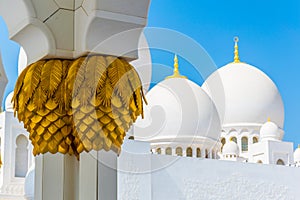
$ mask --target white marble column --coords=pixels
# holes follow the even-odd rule
[[[206,152],[204,147],[202,150],[201,148],[201,152],[202,156],[200,157],[205,158],[206,156]]]
[[[97,195],[98,187],[97,189],[98,177],[97,179],[98,169],[97,152],[93,151],[92,151],[88,153],[85,152],[81,153],[80,157],[79,170],[79,186],[78,190],[79,194],[79,200],[97,200],[98,193]]]
[[[197,156],[197,149],[198,148],[194,147],[192,149],[193,154],[192,157],[196,158]]]
[[[182,156],[184,157],[188,156],[186,154],[186,148],[182,148]]]
[[[76,157],[67,155],[57,154],[52,154],[48,153],[46,154],[37,156],[36,159],[35,184],[35,200],[74,200],[78,199],[78,169],[79,163]]]
[[[176,151],[176,147],[173,147],[172,150],[172,156],[177,156]]]
[[[117,200],[117,155],[116,153],[111,151],[107,152],[103,150],[98,152],[98,200]]]

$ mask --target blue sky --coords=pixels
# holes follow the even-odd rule
[[[20,47],[17,43],[8,39],[8,31],[5,23],[2,17],[0,15],[0,51],[2,59],[2,60],[6,74],[9,80],[8,84],[7,84],[4,96],[5,97],[14,89],[14,85],[16,81],[18,73],[18,68],[17,70],[18,62],[18,56]],[[4,99],[2,105],[3,108],[4,103]]]
[[[194,0],[184,1],[165,0],[161,1],[157,0],[152,0],[149,12],[149,16],[148,27],[160,27],[175,30],[189,36],[202,46],[208,53],[219,68],[233,60],[233,36],[239,36],[240,40],[239,44],[241,60],[257,67],[266,73],[275,82],[281,93],[285,106],[285,140],[295,142],[295,145],[300,144],[300,130],[298,127],[300,120],[300,77],[300,1],[295,0],[281,1],[275,1],[267,0],[263,1],[255,0],[248,0],[240,1],[236,0],[226,1],[215,0],[205,1]],[[0,17],[0,48],[6,72],[10,79],[5,92],[6,96],[13,88],[17,73],[17,58],[19,49],[17,44],[8,40],[8,36],[5,24]],[[152,50],[153,62],[166,66],[170,66],[170,70],[173,63],[173,53],[166,51]],[[180,60],[181,72],[197,83],[202,84],[204,76],[196,76],[190,63],[181,58]],[[161,71],[158,66],[153,68],[154,82],[162,80],[171,71]],[[173,41],[179,43],[180,49],[180,41]]]

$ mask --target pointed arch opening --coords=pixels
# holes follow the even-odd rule
[[[201,150],[202,149],[198,148],[196,150],[196,154],[198,155],[196,155],[198,158],[201,157]]]
[[[242,137],[241,142],[242,146],[242,150],[243,152],[248,151],[248,138],[246,137]]]
[[[257,137],[253,137],[253,142],[252,140],[253,144],[258,143],[258,138]]]
[[[231,137],[230,140],[231,141],[235,142],[236,144],[237,142],[237,138],[235,137]]]
[[[181,147],[177,147],[176,150],[176,155],[178,156],[182,156],[182,148]]]
[[[187,157],[192,157],[193,155],[192,149],[193,148],[189,147],[186,149],[186,153]]]
[[[161,148],[157,148],[156,151],[157,154],[161,154]]]
[[[166,150],[166,155],[172,155],[172,148],[171,147],[167,147]]]
[[[282,159],[278,159],[276,163],[278,165],[285,165],[284,161]]]
[[[221,141],[222,146],[221,147],[221,153],[223,149],[223,148],[226,143],[226,139],[224,138],[222,138]]]
[[[15,160],[15,177],[25,177],[28,170],[28,145],[29,143],[27,137],[23,135],[19,135],[16,140]]]
[[[205,158],[209,158],[209,153],[207,149],[205,149]]]

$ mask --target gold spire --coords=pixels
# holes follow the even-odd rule
[[[271,118],[269,116],[267,121],[270,122],[271,122]]]
[[[239,38],[238,37],[234,37],[235,46],[234,47],[234,63],[240,63],[239,57],[238,44]]]
[[[165,79],[176,78],[183,78],[187,79],[187,78],[186,76],[182,76],[179,71],[178,58],[176,54],[175,53],[174,60],[174,68],[173,75],[165,77],[167,78]]]

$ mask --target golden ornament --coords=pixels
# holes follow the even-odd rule
[[[107,151],[112,150],[119,153],[126,133],[132,124],[136,120],[139,115],[143,115],[143,100],[145,100],[140,79],[134,68],[124,59],[111,56],[104,56],[95,55],[91,56],[86,56],[73,60],[66,60],[56,59],[39,61],[28,66],[20,75],[16,84],[12,100],[14,104],[14,110],[19,120],[23,122],[30,135],[29,137],[34,147],[33,152],[34,155],[42,154],[49,152],[54,154],[58,152],[77,156],[84,151],[99,150],[103,149]]]

